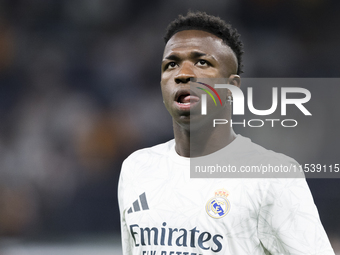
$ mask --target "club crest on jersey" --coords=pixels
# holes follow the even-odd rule
[[[214,197],[210,199],[209,200],[206,205],[206,211],[207,213],[210,217],[218,219],[223,217],[229,213],[230,209],[230,203],[228,199],[226,198],[229,196],[229,192],[224,189],[220,189],[215,191],[215,197]]]

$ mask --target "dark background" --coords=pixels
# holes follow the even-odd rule
[[[251,137],[255,142],[293,157],[301,163],[338,163],[339,157],[337,128],[339,124],[339,89],[332,86],[331,93],[327,93],[327,78],[339,77],[340,38],[339,34],[340,16],[340,2],[333,0],[236,0],[191,1],[75,0],[0,0],[0,236],[22,238],[85,233],[96,235],[104,233],[119,233],[119,214],[117,202],[117,184],[122,160],[135,150],[169,140],[173,137],[171,119],[163,106],[160,91],[160,66],[164,45],[163,38],[167,24],[179,14],[185,14],[189,9],[205,11],[210,14],[218,15],[238,29],[245,46],[243,77],[301,77],[325,78],[318,88],[313,88],[311,101],[317,102],[319,116],[329,116],[322,120],[324,125],[313,125],[313,132],[306,131],[282,138],[279,132],[258,129]],[[308,179],[323,225],[335,246],[340,232],[339,179]]]

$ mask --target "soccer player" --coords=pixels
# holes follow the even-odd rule
[[[204,116],[199,112],[200,98],[190,89],[190,85],[202,78],[227,78],[229,84],[239,87],[242,68],[242,43],[236,30],[219,18],[199,12],[189,12],[186,17],[180,16],[169,25],[165,38],[165,46],[162,64],[161,86],[164,103],[173,120],[174,140],[132,153],[123,163],[118,190],[121,221],[123,254],[177,255],[220,254],[246,255],[269,254],[335,254],[321,223],[306,181],[302,178],[242,178],[190,179],[190,157],[200,158],[209,155],[214,155],[226,163],[239,162],[249,165],[258,163],[297,164],[294,160],[284,155],[267,150],[240,135],[236,135],[230,126],[212,127],[211,118],[230,119],[230,90],[221,90],[219,94],[223,104],[209,116]]]

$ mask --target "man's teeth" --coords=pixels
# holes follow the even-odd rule
[[[183,103],[179,102],[179,104],[188,105],[191,103],[189,102]]]

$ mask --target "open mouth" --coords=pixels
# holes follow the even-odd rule
[[[187,108],[196,103],[200,101],[199,97],[194,94],[189,90],[181,90],[176,93],[176,101],[179,107],[184,109]]]

